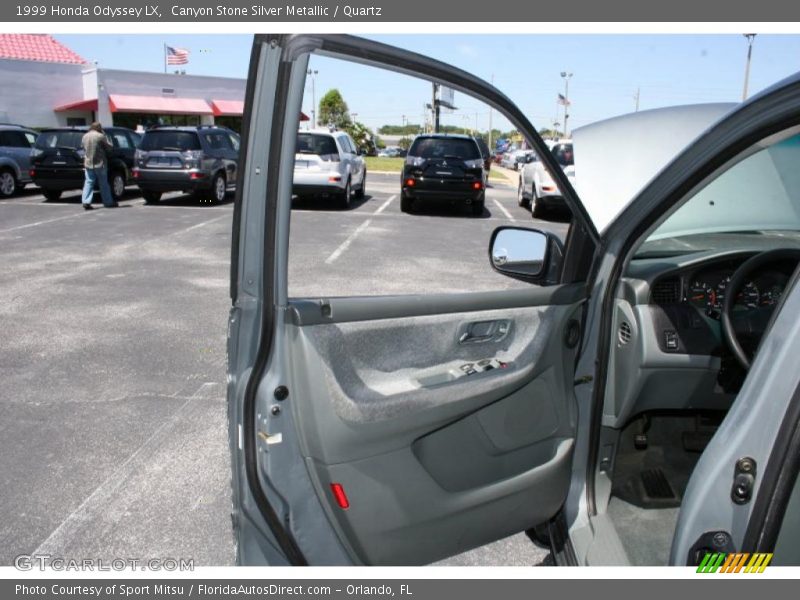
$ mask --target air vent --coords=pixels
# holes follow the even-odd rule
[[[662,305],[679,303],[681,290],[680,279],[666,279],[658,281],[653,285],[651,297],[653,303]]]
[[[631,327],[629,323],[624,321],[620,324],[619,329],[618,336],[620,343],[624,345],[630,342],[632,335],[632,331]]]

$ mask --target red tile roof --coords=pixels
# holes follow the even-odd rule
[[[0,59],[9,59],[56,63],[79,64],[84,64],[88,62],[48,34],[0,34]]]

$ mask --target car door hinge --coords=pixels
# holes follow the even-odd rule
[[[574,380],[574,385],[581,385],[585,384],[590,383],[594,380],[592,375],[583,375]]]
[[[731,491],[731,498],[734,503],[738,505],[746,504],[751,500],[756,477],[757,467],[756,461],[750,457],[744,457],[739,459],[736,463],[734,471],[733,483]]]

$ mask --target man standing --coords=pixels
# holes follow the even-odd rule
[[[99,122],[93,122],[90,126],[89,131],[82,137],[82,145],[85,155],[84,159],[85,181],[82,193],[82,202],[84,210],[92,210],[92,201],[95,182],[99,185],[103,204],[108,208],[114,208],[119,206],[112,196],[107,177],[107,154],[112,148]]]

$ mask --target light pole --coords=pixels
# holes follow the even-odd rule
[[[311,76],[312,90],[312,128],[317,129],[316,107],[315,90],[315,78],[318,73],[318,70],[307,69],[307,75]]]
[[[573,74],[574,73],[563,71],[560,75],[565,81],[564,108],[564,137],[567,138],[569,137],[568,130],[568,120],[569,116],[568,112],[569,102],[569,81]]]
[[[744,36],[747,40],[748,46],[744,82],[742,100],[747,100],[748,90],[750,69],[753,43],[756,36],[753,32],[748,34],[744,34]]]

